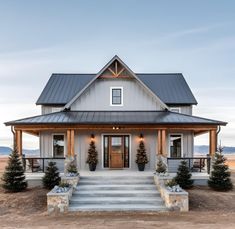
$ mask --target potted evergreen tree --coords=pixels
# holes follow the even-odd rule
[[[226,163],[226,158],[223,156],[222,151],[223,153],[223,149],[221,146],[218,148],[218,152],[216,152],[214,158],[213,169],[211,173],[210,177],[208,181],[208,186],[217,191],[228,191],[234,188],[230,178],[231,173],[230,173],[228,165]]]
[[[11,153],[9,157],[8,164],[5,169],[2,179],[3,183],[2,187],[7,190],[11,192],[19,192],[25,190],[27,187],[27,182],[25,178],[24,171],[24,169],[20,158],[16,147],[14,145],[14,148]]]
[[[157,172],[159,174],[165,174],[166,172],[166,166],[163,162],[161,157],[159,157],[159,159],[157,163],[156,173]]]
[[[91,171],[95,171],[96,169],[96,168],[98,161],[98,153],[96,149],[95,143],[92,137],[88,151],[88,155],[86,163],[90,164],[89,165],[90,172]]]
[[[145,167],[145,163],[146,164],[148,163],[148,159],[147,154],[145,148],[144,142],[142,138],[142,136],[139,144],[139,148],[137,150],[136,158],[136,162],[138,166],[139,171],[144,171]]]

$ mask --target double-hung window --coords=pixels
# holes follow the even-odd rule
[[[123,104],[123,88],[121,87],[111,87],[110,92],[111,93],[110,98],[110,104],[113,106],[122,106]]]

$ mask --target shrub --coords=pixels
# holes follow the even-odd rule
[[[46,171],[44,177],[42,179],[43,184],[44,188],[50,189],[54,188],[54,186],[59,184],[61,179],[60,178],[58,169],[56,165],[56,163],[51,161],[50,163],[49,161],[47,168],[46,166]]]
[[[158,160],[156,172],[159,173],[166,173],[166,166],[163,162],[161,157],[159,157],[159,160]]]
[[[172,187],[178,185],[174,178],[171,180],[169,180],[164,184],[168,187]]]
[[[175,178],[175,180],[180,187],[184,189],[187,189],[192,187],[193,185],[193,180],[191,178],[192,175],[190,171],[186,161],[184,159],[180,164],[178,168],[177,174]]]
[[[72,161],[69,165],[67,169],[67,172],[70,173],[78,174],[77,166],[76,165],[74,161]]]
[[[209,179],[208,182],[209,187],[217,191],[228,191],[234,188],[230,178],[231,173],[229,172],[229,168],[227,164],[226,166],[226,158],[222,155],[223,149],[224,148],[220,147],[218,148],[218,152],[216,152],[214,158],[213,169],[212,171]]]
[[[91,139],[90,145],[88,151],[88,157],[86,163],[94,165],[97,165],[98,161],[98,153],[96,149],[95,142],[92,140]]]
[[[8,164],[5,169],[5,171],[2,178],[3,182],[3,188],[9,191],[14,192],[19,192],[25,190],[27,187],[27,181],[25,180],[24,169],[20,158],[16,147],[14,147],[14,148],[9,156],[8,163]]]

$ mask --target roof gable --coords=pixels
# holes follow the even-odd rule
[[[124,77],[125,77],[132,78],[136,79],[156,100],[160,105],[163,108],[168,108],[166,104],[154,93],[143,83],[127,65],[116,55],[98,72],[98,73],[89,83],[66,104],[64,108],[67,109],[71,107],[71,106],[80,96],[94,81],[100,77],[104,77],[104,74],[108,71],[112,74],[107,76],[110,78],[112,78],[123,77],[123,75],[122,74],[125,70],[126,74]],[[118,66],[120,66],[121,67],[119,71]],[[113,68],[114,66],[114,70]]]

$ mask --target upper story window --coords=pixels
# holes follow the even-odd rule
[[[123,104],[123,88],[121,87],[111,87],[110,90],[110,105],[113,106],[122,106]]]
[[[56,157],[64,157],[65,145],[64,135],[62,134],[57,134],[53,135],[53,156]]]
[[[180,107],[173,107],[169,109],[171,110],[170,111],[178,113],[181,113],[181,111]]]

